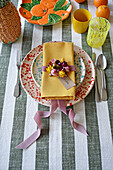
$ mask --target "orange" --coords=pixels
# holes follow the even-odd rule
[[[60,10],[58,11],[56,11],[55,14],[59,15],[63,20],[69,16],[69,12],[68,11]]]
[[[87,1],[85,0],[75,0],[76,2],[81,3]]]
[[[48,23],[48,18],[49,14],[54,13],[56,12],[52,10],[54,9],[48,9],[47,13],[39,20],[37,22],[38,24],[43,25]]]
[[[31,10],[31,14],[38,17],[43,16],[47,13],[48,8],[42,4],[38,4],[38,5],[33,6]]]
[[[31,19],[32,18],[32,14],[27,10],[22,7],[18,9],[20,10],[19,11],[23,17],[27,19]]]
[[[110,8],[109,10],[108,6],[104,5],[102,5],[98,7],[96,11],[96,16],[98,17],[102,17],[108,19],[110,15]]]
[[[98,7],[101,5],[107,5],[108,4],[108,0],[94,0],[94,4],[97,8]]]
[[[53,8],[56,3],[56,0],[41,0],[41,3],[39,4],[42,4],[46,6],[48,7],[46,8]]]

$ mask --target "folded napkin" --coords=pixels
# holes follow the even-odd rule
[[[67,90],[60,81],[58,77],[50,76],[49,73],[43,71],[42,76],[41,94],[41,97],[44,99],[63,99],[68,100],[75,99],[75,86]],[[64,62],[65,60],[68,64],[69,65],[74,65],[74,56],[73,43],[71,42],[53,42],[51,43],[44,43],[43,46],[43,66],[48,66],[48,65],[52,58],[53,59],[60,60],[62,58],[64,58]],[[75,84],[75,75],[74,71],[70,71],[68,74],[68,75]]]

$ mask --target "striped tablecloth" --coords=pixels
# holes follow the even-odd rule
[[[109,0],[108,5],[111,11],[111,15],[109,19],[111,26],[109,33],[105,42],[101,48],[95,49],[88,46],[86,40],[87,32],[83,34],[78,34],[73,31],[72,18],[72,14],[75,9],[82,8],[88,9],[92,13],[92,18],[96,16],[96,8],[93,3],[93,0],[88,0],[80,5],[73,0],[70,0],[73,6],[73,10],[68,18],[64,21],[52,26],[42,26],[29,24],[21,17],[22,31],[19,40],[12,44],[7,45],[1,43],[0,46],[0,125],[0,170],[5,170],[9,169],[14,170],[49,170],[75,170],[73,169],[80,170],[113,170],[113,0]],[[86,51],[91,56],[93,51],[98,56],[101,52],[107,57],[108,65],[106,73],[108,96],[108,101],[97,103],[95,100],[95,91],[94,87],[86,98],[80,102],[72,106],[72,107],[77,114],[77,121],[85,127],[89,135],[88,137],[80,133],[73,129],[67,116],[63,114],[58,110],[49,118],[42,119],[42,129],[41,137],[28,148],[29,149],[23,150],[15,149],[16,146],[34,132],[38,128],[33,118],[37,110],[49,110],[49,108],[38,103],[32,98],[21,88],[21,93],[20,97],[16,98],[13,95],[14,86],[16,82],[17,71],[15,51],[20,50],[23,59],[27,53],[33,48],[47,41],[67,41],[72,42]],[[21,1],[11,0],[17,8],[19,8]]]

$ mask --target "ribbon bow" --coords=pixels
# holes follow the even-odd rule
[[[31,145],[33,142],[34,144],[34,140],[35,142],[37,138],[38,139],[41,133],[41,127],[42,123],[41,118],[45,118],[51,116],[51,115],[57,108],[58,106],[62,112],[63,112],[69,117],[72,127],[78,131],[88,136],[87,132],[85,130],[82,126],[82,125],[79,124],[75,122],[74,121],[75,114],[73,110],[71,109],[66,109],[66,104],[65,100],[51,100],[51,110],[49,111],[37,111],[34,117],[34,119],[38,127],[39,127],[38,130],[37,130],[29,137],[24,141],[17,146],[15,147],[18,149],[25,149]]]

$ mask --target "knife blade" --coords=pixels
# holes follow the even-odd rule
[[[100,102],[101,100],[99,92],[98,84],[97,77],[98,76],[97,72],[96,61],[96,55],[93,51],[92,55],[92,59],[95,67],[95,98],[96,102]]]

